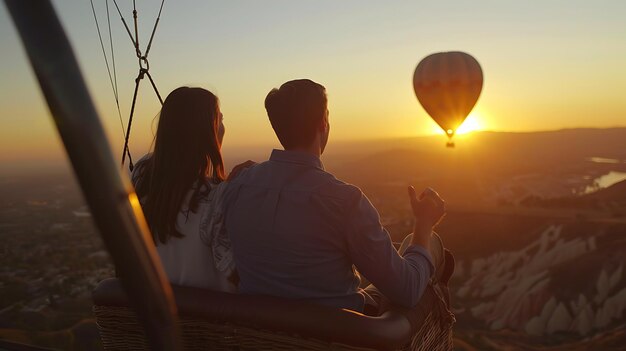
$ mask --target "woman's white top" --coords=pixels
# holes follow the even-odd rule
[[[223,227],[222,198],[226,183],[214,184],[207,181],[204,186],[211,186],[211,191],[199,201],[196,212],[189,211],[188,207],[194,188],[190,189],[185,198],[177,219],[177,228],[183,237],[170,236],[165,244],[158,242],[156,248],[170,283],[177,285],[195,287],[219,291],[236,292],[237,288],[228,278],[234,271],[234,262],[229,239]],[[140,172],[133,172],[133,183],[136,183],[136,175]]]

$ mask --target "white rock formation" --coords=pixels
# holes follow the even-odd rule
[[[587,303],[581,307],[578,314],[574,319],[569,329],[570,330],[578,332],[579,335],[583,336],[588,334],[592,329],[594,322],[594,314],[592,309]]]
[[[609,276],[603,269],[595,283],[597,292],[593,302],[582,294],[572,301],[558,301],[548,289],[551,281],[550,270],[554,267],[576,262],[578,258],[597,249],[594,236],[585,239],[577,238],[569,240],[560,237],[562,226],[552,226],[545,229],[537,240],[520,250],[511,252],[501,252],[465,263],[464,273],[470,276],[457,291],[456,296],[463,298],[473,298],[485,301],[468,310],[473,316],[482,320],[493,330],[508,328],[518,330],[523,330],[532,335],[544,335],[562,331],[573,331],[585,336],[595,328],[608,325],[614,318],[623,314],[626,301],[626,291],[621,292],[606,302],[609,295],[621,282],[623,270],[621,266]],[[594,314],[594,308],[598,309]]]
[[[563,303],[559,303],[556,308],[554,312],[548,321],[546,326],[545,333],[550,334],[561,331],[565,331],[569,330],[573,320],[570,314],[567,309]]]
[[[536,336],[540,336],[544,333],[546,325],[546,321],[542,320],[540,316],[535,316],[529,320],[525,327],[525,331],[530,335]]]
[[[610,286],[609,283],[609,279],[608,275],[604,269],[603,269],[600,274],[596,283],[596,287],[597,293],[594,299],[594,301],[598,304],[599,304],[606,299],[609,293]]]
[[[544,306],[540,315],[539,316],[544,323],[546,325],[548,321],[554,312],[557,306],[556,300],[553,296]]]
[[[609,279],[609,289],[612,290],[619,284],[622,278],[623,269],[623,265],[624,264],[620,265],[618,269],[614,272],[611,275]]]

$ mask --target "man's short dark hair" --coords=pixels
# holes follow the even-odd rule
[[[313,142],[319,125],[326,115],[327,107],[326,87],[307,79],[287,81],[278,89],[272,89],[268,94],[265,100],[265,106],[272,126],[279,140],[285,149],[290,149],[309,146]]]

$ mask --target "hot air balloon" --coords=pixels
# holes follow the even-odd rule
[[[457,129],[463,122],[475,105],[482,89],[483,81],[482,69],[476,59],[464,52],[443,52],[432,54],[421,60],[415,70],[413,80],[414,91],[418,100],[429,115],[443,130],[449,138],[447,146],[454,147],[452,139]]]

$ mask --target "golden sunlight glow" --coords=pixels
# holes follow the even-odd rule
[[[134,214],[140,229],[140,231],[144,238],[145,242],[152,242],[152,238],[151,236],[149,227],[147,223],[139,200],[136,193],[133,191],[128,193],[128,198],[130,205],[131,203],[132,210]],[[150,254],[156,254],[155,252]]]
[[[455,135],[471,133],[472,132],[482,130],[484,129],[480,122],[480,118],[478,114],[472,111],[465,120],[457,130],[456,129]],[[432,129],[432,134],[441,135],[451,134],[451,130],[446,131],[442,130],[440,126],[433,122]]]
[[[134,210],[138,210],[137,209],[141,210],[141,206],[138,198],[135,192],[131,192],[128,196],[129,201]]]
[[[479,116],[475,113],[470,113],[470,114],[457,130],[455,134],[464,134],[476,131],[481,130],[483,129],[481,125],[479,120],[480,120]]]
[[[431,133],[437,135],[446,135],[446,132],[438,125],[434,122],[432,124]]]

